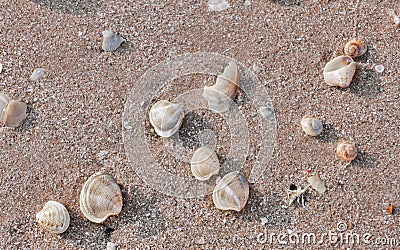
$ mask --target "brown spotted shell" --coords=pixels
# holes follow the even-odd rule
[[[14,128],[20,126],[23,122],[27,116],[27,107],[26,103],[16,100],[11,100],[3,112],[2,117],[3,124],[7,127],[12,127]]]
[[[36,214],[36,220],[41,227],[46,230],[50,232],[59,234],[65,232],[69,226],[70,222],[70,217],[68,211],[63,204],[55,201],[48,201],[44,206],[41,211]]]
[[[112,176],[104,172],[97,172],[90,177],[85,183],[82,188],[80,196],[80,208],[85,217],[91,221],[96,223],[100,223],[107,219],[111,215],[116,215],[120,213],[122,209],[123,200],[120,188]]]
[[[339,143],[338,142],[336,153],[337,151],[337,155],[342,159],[346,161],[350,161],[354,160],[357,156],[358,151],[357,148],[354,143],[352,143],[348,141],[344,141]]]
[[[347,43],[346,44],[344,48],[344,53],[349,56],[353,58],[355,58],[361,56],[366,53],[367,49],[367,45],[362,41],[356,40],[352,40]]]

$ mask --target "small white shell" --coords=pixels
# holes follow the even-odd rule
[[[338,86],[344,88],[348,87],[352,80],[356,70],[356,64],[350,56],[340,56],[333,59],[327,63],[324,69],[323,73],[324,79],[327,84],[331,86]]]
[[[228,9],[230,6],[229,2],[226,0],[209,0],[208,2],[208,6],[210,11],[222,11]]]
[[[111,31],[107,30],[106,30],[102,32],[103,38],[102,49],[105,51],[110,52],[115,51],[124,41],[125,43],[125,39]]]
[[[30,78],[31,81],[36,81],[44,77],[45,77],[46,73],[47,73],[45,69],[41,68],[38,68],[34,70],[31,75]]]
[[[36,220],[42,228],[50,232],[59,234],[65,232],[69,226],[70,222],[70,217],[68,211],[63,204],[55,201],[48,201],[44,206],[41,211],[36,214]]]
[[[224,70],[223,74],[217,76],[217,79],[215,85],[209,87],[205,85],[203,95],[208,102],[208,105],[210,109],[218,113],[224,112],[229,110],[230,106],[233,101],[233,99],[237,92],[239,81],[239,76],[237,64],[232,60]]]
[[[169,137],[176,133],[179,129],[182,123],[184,117],[184,113],[183,109],[179,104],[175,104],[165,100],[160,100],[154,104],[150,110],[149,115],[149,119],[151,124],[154,128],[157,134],[162,137]]]
[[[27,107],[26,103],[19,101],[15,100],[11,100],[3,112],[2,117],[3,124],[7,127],[11,127],[14,128],[20,126],[24,121],[27,116]]]
[[[195,151],[191,159],[191,170],[196,179],[203,181],[208,179],[213,175],[214,175],[218,174],[220,167],[220,166],[217,154],[215,152],[211,147],[207,146],[202,146]]]
[[[3,112],[5,111],[5,110],[7,106],[10,101],[10,98],[6,95],[2,93],[0,93],[0,117],[2,121]]]
[[[301,123],[302,128],[305,133],[310,136],[317,136],[322,133],[323,129],[323,125],[321,121],[318,119],[308,115],[307,115],[302,118]]]
[[[320,176],[318,174],[314,173],[310,175],[307,180],[308,180],[308,182],[314,190],[315,190],[321,195],[326,191],[326,187],[320,178]]]
[[[249,196],[249,184],[247,179],[238,171],[234,171],[226,175],[219,181],[214,189],[213,194],[213,201],[215,205],[218,209],[225,210],[230,210],[241,211],[246,204]]]
[[[82,188],[80,196],[80,208],[85,217],[91,221],[96,223],[100,223],[107,219],[111,215],[116,215],[121,212],[123,203],[122,196],[120,189],[114,178],[110,175],[106,173],[102,172],[97,172],[90,177],[85,183]]]

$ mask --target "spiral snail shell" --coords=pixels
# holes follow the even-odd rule
[[[120,36],[109,30],[106,30],[102,32],[103,37],[102,48],[105,51],[110,52],[115,51],[124,41],[125,43],[125,39],[124,39]]]
[[[217,154],[215,152],[211,147],[207,146],[202,146],[195,151],[191,159],[191,170],[196,179],[203,181],[208,179],[213,175],[214,175],[218,174],[220,167],[220,165]]]
[[[66,231],[69,226],[70,222],[70,217],[68,211],[63,204],[55,201],[48,201],[44,206],[41,211],[36,214],[36,220],[41,227],[49,232],[54,233],[60,234]]]
[[[355,40],[351,40],[345,44],[344,51],[345,55],[347,55],[353,58],[357,58],[357,57],[361,56],[367,52],[368,47],[363,41]]]
[[[184,116],[184,111],[181,105],[172,103],[168,101],[164,100],[160,100],[154,104],[150,110],[149,115],[149,119],[151,124],[155,130],[158,135],[162,137],[169,137],[176,133],[179,129],[182,123]]]
[[[327,84],[331,86],[338,86],[342,88],[347,88],[350,84],[352,80],[356,70],[356,64],[350,56],[338,56],[327,63],[324,69],[323,73],[324,79]]]
[[[310,136],[317,136],[322,133],[323,129],[323,125],[321,121],[318,119],[308,115],[307,115],[302,118],[301,123],[302,128],[305,133]]]
[[[338,143],[336,152],[339,157],[345,161],[350,161],[354,160],[357,156],[358,152],[357,148],[354,143],[352,143],[348,141],[343,141]]]

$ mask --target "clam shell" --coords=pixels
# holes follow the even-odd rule
[[[358,151],[357,148],[354,143],[352,143],[348,141],[343,141],[338,143],[336,153],[337,151],[337,155],[342,159],[346,161],[350,161],[354,160],[357,156]]]
[[[309,176],[307,180],[308,180],[308,182],[314,190],[315,190],[321,195],[326,191],[326,187],[320,178],[320,176],[318,174],[314,173]]]
[[[80,208],[85,217],[91,221],[96,223],[100,223],[107,219],[111,215],[116,215],[120,213],[122,208],[122,202],[123,204],[122,195],[120,189],[114,178],[110,175],[106,173],[102,172],[97,172],[90,177],[85,183],[82,188],[80,196]]]
[[[7,106],[10,101],[10,98],[6,95],[2,93],[0,93],[0,117],[2,121],[3,112],[5,111],[5,110]]]
[[[327,84],[331,86],[338,86],[344,88],[349,86],[352,80],[355,73],[356,68],[356,64],[350,56],[340,56],[333,59],[327,63],[324,69],[323,73],[324,79]]]
[[[237,64],[232,60],[224,70],[223,74],[217,76],[216,84],[209,87],[205,85],[204,90],[203,97],[208,101],[208,105],[210,109],[218,113],[224,112],[230,109],[230,105],[231,105],[236,94],[238,89],[239,80],[239,76]]]
[[[366,44],[362,41],[356,40],[352,40],[347,43],[346,44],[344,48],[344,53],[349,56],[353,58],[356,58],[365,54],[368,48]]]
[[[323,129],[323,125],[321,121],[318,119],[308,115],[307,115],[302,118],[301,123],[302,128],[305,133],[310,136],[317,136],[322,133]]]
[[[70,222],[70,217],[68,211],[63,204],[55,201],[48,201],[44,206],[41,211],[36,214],[36,220],[41,227],[46,230],[50,232],[59,234],[65,232],[69,226]]]
[[[14,128],[20,126],[23,122],[27,116],[27,107],[26,103],[19,101],[15,100],[11,100],[3,112],[2,119],[4,125],[8,127],[12,127]]]
[[[230,210],[241,211],[246,204],[249,196],[249,185],[248,181],[245,176],[243,176],[238,170],[233,172],[229,173],[222,178],[218,183],[214,189],[213,194],[213,201],[215,205],[218,209],[225,210]]]
[[[160,100],[154,104],[150,110],[149,115],[149,119],[151,124],[155,130],[158,135],[162,137],[169,137],[176,133],[179,129],[182,123],[184,117],[184,113],[183,109],[179,104],[175,104],[165,100]]]
[[[217,154],[215,152],[211,147],[207,146],[202,146],[195,151],[191,159],[191,169],[192,173],[196,179],[203,181],[208,179],[213,175],[214,175],[218,174],[220,167],[220,165]]]
[[[38,68],[34,70],[31,75],[30,78],[31,81],[36,81],[44,77],[45,77],[46,73],[47,73],[45,69],[41,68]]]
[[[115,51],[124,41],[125,43],[125,39],[111,31],[107,30],[106,30],[102,32],[103,37],[102,48],[105,51],[110,52]]]

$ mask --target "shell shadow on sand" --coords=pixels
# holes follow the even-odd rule
[[[46,6],[52,10],[53,11],[61,11],[70,14],[75,14],[75,15],[87,13],[95,13],[100,8],[102,1],[94,0],[78,0],[74,1],[56,0],[30,0],[33,2],[37,4]]]

